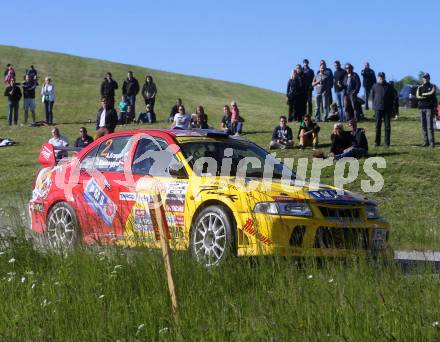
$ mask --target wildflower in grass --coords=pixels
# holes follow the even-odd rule
[[[27,271],[26,274],[26,275],[30,276],[35,274],[34,273],[31,269],[31,271]]]
[[[41,304],[41,306],[45,307],[51,304],[51,301],[49,301],[46,299],[45,298]]]
[[[102,299],[106,296],[103,294],[102,294],[98,297],[98,299]]]
[[[116,270],[123,267],[124,266],[119,264],[114,266],[114,270]]]
[[[329,280],[328,282],[330,283],[333,283],[334,279],[332,278],[330,279]]]
[[[439,326],[439,322],[438,321],[434,321],[432,324],[433,327],[435,327]]]
[[[55,286],[59,286],[60,285],[60,281],[59,283],[58,281],[54,283]]]
[[[308,274],[307,279],[312,279],[313,277],[313,275],[309,275]]]
[[[169,328],[167,327],[165,327],[159,330],[159,334],[161,334],[167,332],[168,332]]]
[[[11,264],[14,263],[15,263],[16,259],[14,258],[12,258],[7,262]]]
[[[34,282],[31,286],[31,289],[34,289],[36,285]]]
[[[2,255],[6,253],[3,251],[1,251],[0,254],[1,255]]]
[[[23,277],[21,279],[21,283],[24,283],[26,279],[27,278]]]
[[[140,330],[144,328],[145,326],[145,324],[140,324],[137,329],[138,330]]]

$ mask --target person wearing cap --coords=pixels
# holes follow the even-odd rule
[[[386,80],[384,72],[378,72],[378,82],[373,85],[371,90],[373,110],[375,111],[375,127],[376,131],[375,140],[375,146],[380,146],[381,142],[381,133],[382,121],[384,121],[385,131],[385,144],[388,148],[390,144],[391,125],[390,122],[393,111],[395,99],[394,98],[394,92],[392,87]]]
[[[348,124],[351,129],[348,136],[351,141],[351,146],[345,149],[343,153],[333,155],[336,161],[342,158],[349,157],[360,158],[366,156],[368,153],[368,142],[365,134],[365,130],[362,128],[358,128],[356,120],[351,119]]]
[[[434,110],[437,105],[436,90],[436,86],[430,83],[430,77],[429,73],[424,73],[422,77],[422,84],[417,89],[416,93],[416,97],[418,101],[418,105],[420,116],[422,131],[422,137],[423,141],[422,146],[424,147],[428,146],[428,133],[429,135],[429,144],[431,147],[435,147],[434,129]]]

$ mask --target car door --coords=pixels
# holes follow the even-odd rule
[[[135,240],[145,245],[156,245],[157,237],[157,232],[154,231],[148,205],[151,200],[151,194],[155,193],[155,186],[159,186],[162,201],[165,205],[165,214],[171,235],[175,239],[183,238],[182,230],[185,223],[185,205],[188,182],[188,176],[185,169],[170,147],[167,141],[161,137],[145,136],[138,139],[131,163],[132,176],[134,181],[125,193],[120,193],[120,200],[126,203],[120,205],[128,219],[125,226],[125,234],[128,240]]]
[[[84,213],[84,217],[81,218],[81,225],[86,228],[89,239],[101,242],[112,242],[118,236],[122,235],[123,229],[123,225],[126,219],[121,211],[120,204],[119,195],[123,188],[125,177],[124,173],[126,160],[132,143],[131,135],[108,138],[84,157],[80,164],[80,173],[76,193],[80,212]]]

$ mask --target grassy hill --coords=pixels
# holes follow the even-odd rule
[[[153,127],[168,127],[167,118],[171,107],[177,97],[181,97],[188,111],[194,112],[197,105],[204,104],[211,125],[218,128],[224,104],[237,99],[242,114],[245,118],[245,137],[263,146],[267,146],[273,128],[278,122],[279,115],[287,111],[283,94],[240,84],[181,75],[121,64],[60,54],[12,47],[0,46],[0,65],[13,64],[19,78],[30,64],[35,65],[41,78],[50,74],[56,87],[57,99],[54,109],[54,117],[63,134],[72,141],[77,137],[79,125],[85,124],[93,133],[94,123],[88,124],[89,120],[94,120],[99,103],[99,87],[105,73],[110,70],[121,87],[127,71],[133,70],[141,85],[146,74],[152,74],[158,86],[157,113],[159,122]],[[387,168],[381,171],[385,181],[384,190],[371,196],[379,200],[384,216],[390,220],[394,228],[392,239],[394,246],[429,247],[440,248],[440,235],[437,231],[438,223],[435,209],[440,197],[440,186],[436,179],[440,156],[440,149],[431,150],[418,147],[421,141],[420,130],[416,112],[402,109],[402,118],[392,124],[392,147],[388,149],[382,147],[374,149],[374,126],[372,121],[361,123],[366,129],[370,144],[370,154],[386,157]],[[40,166],[35,162],[40,147],[50,136],[49,128],[7,127],[6,115],[7,111],[6,98],[0,98],[0,137],[8,137],[20,142],[17,147],[0,149],[1,160],[0,171],[0,205],[14,205],[26,202],[30,194],[35,173]],[[311,158],[311,150],[300,151],[296,149],[279,153],[279,157],[296,157],[294,168],[298,158],[305,157]],[[332,123],[321,123],[321,143],[327,151]],[[333,184],[333,168],[326,168],[322,180]],[[42,103],[38,101],[37,115],[40,120],[44,118]],[[361,192],[360,180],[347,187],[356,191]],[[143,99],[138,97],[138,110],[143,104]],[[22,108],[20,111],[20,123],[23,119]],[[298,126],[292,125],[295,133]],[[372,117],[371,110],[366,116]]]
[[[174,321],[171,315],[164,271],[160,254],[152,252],[135,253],[121,249],[94,247],[80,249],[66,256],[34,249],[19,237],[0,253],[0,299],[2,304],[0,334],[2,340],[110,341],[165,340],[360,340],[439,340],[439,309],[440,291],[438,278],[423,272],[415,277],[407,275],[393,265],[360,261],[340,263],[331,260],[319,265],[306,259],[299,268],[288,258],[234,259],[208,271],[196,264],[184,253],[172,253],[179,304],[179,321]],[[245,137],[266,147],[280,114],[286,111],[284,96],[278,93],[238,84],[180,75],[109,62],[39,51],[0,46],[0,66],[11,62],[20,76],[31,63],[35,65],[41,76],[51,75],[57,88],[57,100],[54,108],[55,120],[64,135],[73,141],[84,122],[93,133],[95,113],[99,103],[99,86],[105,72],[111,71],[121,86],[127,70],[132,69],[141,83],[146,73],[152,74],[158,85],[157,113],[159,121],[154,127],[168,127],[166,119],[176,97],[181,97],[188,110],[193,111],[199,103],[205,106],[211,125],[218,126],[224,104],[236,99],[245,118]],[[440,248],[440,240],[437,205],[440,199],[440,184],[437,180],[440,151],[418,147],[421,141],[417,112],[403,109],[399,120],[392,123],[392,144],[391,148],[373,147],[374,127],[372,121],[363,122],[370,144],[370,155],[384,157],[388,166],[381,171],[385,181],[384,188],[371,196],[379,201],[383,215],[392,223],[391,245],[395,248]],[[39,167],[36,161],[40,145],[50,137],[50,128],[7,127],[5,97],[0,99],[0,137],[14,138],[20,145],[0,149],[0,218],[5,211],[14,226],[18,226],[25,205],[30,195],[34,176]],[[281,151],[277,156],[296,158],[307,158],[311,162],[311,150]],[[327,152],[332,124],[322,123],[320,136],[323,149]],[[327,167],[322,178],[322,182],[333,183],[333,167]],[[361,164],[360,179],[347,187],[361,193],[360,180],[366,178]],[[42,104],[38,101],[38,119],[44,118]]]

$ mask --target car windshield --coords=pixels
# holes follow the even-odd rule
[[[258,146],[250,142],[227,140],[222,141],[187,141],[180,144],[182,152],[196,174],[200,176],[234,176],[256,178],[295,179],[295,173],[273,156]]]

